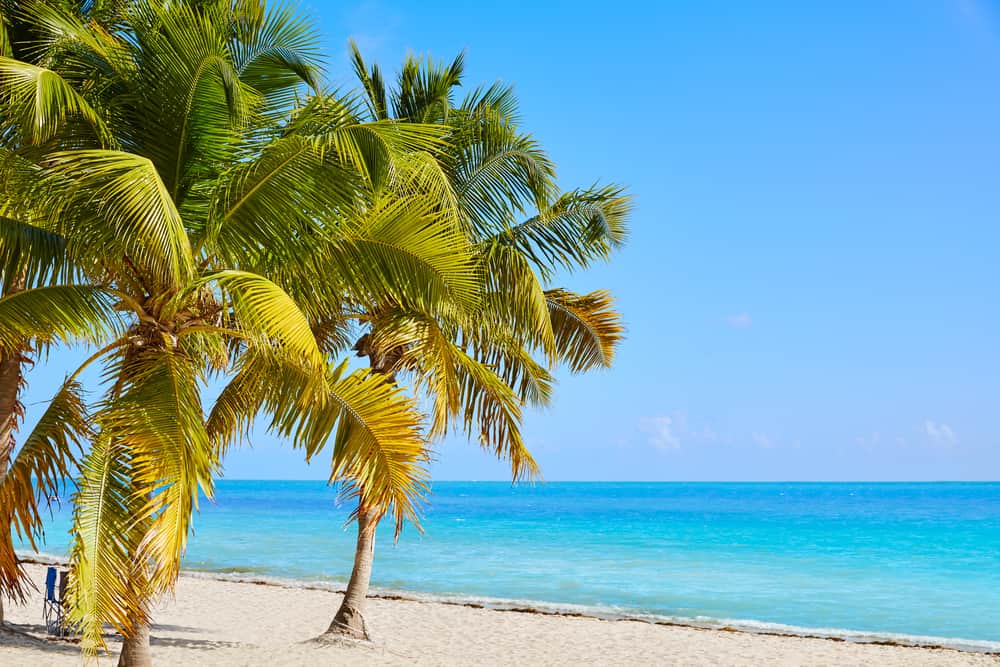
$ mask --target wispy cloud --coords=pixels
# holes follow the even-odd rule
[[[855,440],[860,447],[871,449],[877,447],[881,441],[881,434],[876,431],[867,436],[860,436]]]
[[[744,312],[742,313],[734,314],[727,317],[727,323],[731,328],[743,329],[750,328],[753,323],[751,315],[748,313]]]
[[[947,424],[943,422],[939,423],[928,419],[924,423],[924,428],[925,432],[930,439],[937,443],[950,446],[957,444],[958,439],[953,429]]]
[[[661,450],[676,450],[680,449],[681,445],[680,439],[675,431],[675,421],[673,417],[666,415],[648,418],[644,418],[641,423],[642,430],[649,434],[649,443],[654,447]]]
[[[754,432],[752,435],[753,442],[763,449],[773,449],[775,445],[774,441],[766,434],[759,432]]]

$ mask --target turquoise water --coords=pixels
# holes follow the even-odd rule
[[[839,635],[845,630],[867,633],[985,641],[979,647],[1000,649],[1000,483],[880,484],[727,483],[549,483],[532,486],[453,482],[435,484],[424,514],[423,535],[409,525],[394,546],[390,530],[381,529],[373,580],[376,587],[473,599],[532,601],[608,614],[645,615],[749,625],[779,624]],[[335,507],[336,492],[319,482],[220,481],[216,503],[203,505],[184,565],[189,569],[333,582],[346,582],[353,555],[354,530],[344,527],[349,507]],[[54,516],[45,550],[62,555],[68,544],[68,510]]]

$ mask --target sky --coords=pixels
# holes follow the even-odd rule
[[[408,51],[448,59],[465,50],[469,86],[500,80],[516,85],[525,127],[541,141],[558,165],[564,188],[611,182],[626,185],[636,201],[629,244],[605,266],[561,278],[559,284],[577,290],[612,289],[629,331],[612,369],[580,376],[560,373],[555,401],[544,411],[528,412],[523,433],[547,480],[992,480],[1000,478],[1000,168],[1000,5],[986,0],[871,0],[835,3],[698,1],[530,3],[303,2],[324,35],[331,84],[352,87],[347,42],[355,38],[367,59],[393,72]],[[226,461],[226,478],[326,478],[328,458],[307,466],[287,444],[259,432],[250,447],[233,452]],[[435,443],[434,479],[509,480],[509,468],[463,438]],[[31,375],[29,423],[65,371],[58,356]]]

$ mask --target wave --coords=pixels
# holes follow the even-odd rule
[[[373,587],[368,597],[379,599],[453,605],[500,611],[571,617],[585,617],[611,621],[629,621],[721,631],[820,639],[835,641],[953,650],[1000,655],[1000,641],[996,641],[884,632],[864,631],[836,628],[798,626],[745,619],[715,618],[703,616],[692,617],[642,613],[625,607],[546,602],[534,600],[432,593]],[[346,581],[301,579],[260,574],[262,567],[221,567],[217,569],[184,569],[182,575],[190,578],[339,593],[343,593]],[[48,565],[65,565],[69,560],[65,557],[52,554],[31,552],[18,554],[24,562]]]

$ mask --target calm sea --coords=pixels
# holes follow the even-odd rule
[[[497,603],[503,600],[602,614],[639,615],[758,627],[790,626],[833,635],[934,637],[955,644],[1000,651],[1000,483],[871,484],[865,483],[556,483],[512,487],[505,483],[435,483],[424,514],[423,534],[408,525],[396,544],[384,526],[380,535],[373,579],[375,587]],[[337,583],[347,581],[353,555],[354,530],[344,526],[349,507],[336,505],[336,492],[318,482],[220,481],[216,502],[203,504],[186,559],[186,569]],[[68,547],[68,509],[53,516],[45,550],[62,556]]]

